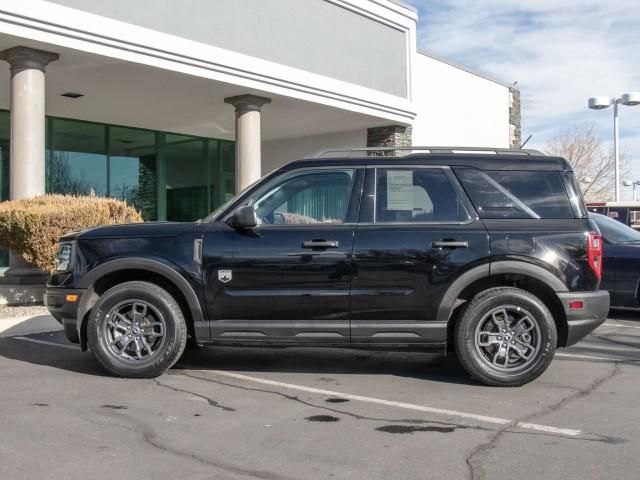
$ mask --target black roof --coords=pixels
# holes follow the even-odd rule
[[[564,158],[541,155],[534,155],[502,154],[498,155],[477,153],[473,154],[463,153],[447,153],[441,154],[418,153],[402,156],[389,156],[335,157],[313,158],[294,161],[282,167],[282,170],[289,170],[304,167],[340,166],[349,165],[353,166],[378,165],[434,165],[475,167],[484,170],[522,170],[545,171],[572,171],[570,165]]]

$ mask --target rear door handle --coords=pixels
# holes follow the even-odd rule
[[[440,241],[432,241],[432,248],[468,248],[469,246],[468,241],[451,241],[444,240]]]
[[[302,243],[302,247],[305,248],[315,249],[316,248],[338,248],[340,242],[336,241],[316,240],[312,240],[310,241],[305,241]]]

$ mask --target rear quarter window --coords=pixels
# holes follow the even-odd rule
[[[519,219],[534,218],[554,219],[565,218],[574,218],[574,213],[565,187],[560,172],[538,171],[485,171],[474,168],[455,168],[454,171],[477,210],[480,217],[488,219],[515,218]]]

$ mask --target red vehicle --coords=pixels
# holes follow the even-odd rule
[[[640,202],[596,202],[588,203],[587,207],[589,211],[605,215],[609,217],[617,220],[635,229],[640,230]]]

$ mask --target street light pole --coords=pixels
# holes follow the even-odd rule
[[[632,186],[633,190],[632,193],[633,201],[636,202],[637,200],[636,191],[636,187],[640,185],[640,180],[632,181],[630,181],[626,180],[628,181],[623,181],[623,186],[627,187]]]
[[[613,124],[614,134],[614,158],[615,163],[614,167],[615,173],[615,186],[614,193],[616,202],[620,202],[620,172],[619,149],[619,127],[618,106],[621,99],[615,98],[613,99],[614,115],[614,120]]]
[[[620,98],[613,98],[604,96],[592,97],[588,99],[588,108],[597,110],[607,108],[613,105],[614,113],[614,122],[613,126],[614,134],[614,166],[615,182],[614,193],[616,202],[620,201],[620,170],[619,147],[619,117],[618,112],[620,104],[627,106],[634,106],[640,104],[640,92],[624,93]]]

